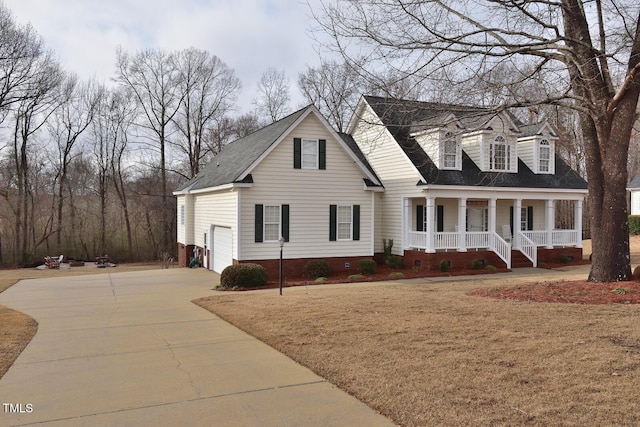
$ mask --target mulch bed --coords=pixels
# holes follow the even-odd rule
[[[519,301],[561,303],[586,304],[640,304],[640,281],[635,281],[603,283],[583,281],[564,281],[545,283],[538,283],[516,286],[510,286],[473,290],[469,295]]]
[[[378,265],[374,274],[363,274],[363,278],[354,278],[350,279],[349,276],[360,273],[355,270],[342,273],[333,274],[323,281],[318,281],[304,277],[286,278],[283,282],[283,287],[302,286],[311,286],[329,284],[370,282],[381,282],[385,281],[435,277],[453,277],[465,275],[483,275],[510,272],[505,268],[497,268],[492,270],[484,269],[475,270],[471,269],[457,269],[446,272],[441,272],[437,270],[415,270],[407,268],[403,269],[392,269],[386,265]],[[242,291],[262,289],[271,289],[279,287],[278,278],[271,278],[265,286],[257,288],[239,288],[235,289],[221,288],[217,288],[217,290],[226,291]],[[393,273],[402,273],[403,277],[389,277]]]

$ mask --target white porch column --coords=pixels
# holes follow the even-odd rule
[[[435,252],[434,245],[436,228],[435,223],[435,197],[426,197],[426,215],[427,227],[426,252],[431,253]]]
[[[466,225],[467,203],[467,198],[459,198],[458,217],[458,251],[462,252],[466,252]]]
[[[496,233],[496,200],[495,198],[491,198],[488,202],[488,231],[492,233]]]
[[[551,249],[553,248],[553,230],[555,227],[555,201],[548,199],[545,202],[546,208],[545,212],[546,216],[545,218],[546,230],[547,237],[546,238],[546,248]]]
[[[522,214],[521,209],[522,211],[522,199],[515,199],[514,202],[514,211],[512,229],[513,227],[513,237],[512,235],[513,247],[515,249],[520,249],[520,240],[518,237],[520,230],[521,225],[520,225]]]
[[[403,198],[402,203],[402,234],[401,232],[402,239],[401,246],[403,250],[408,249],[410,240],[409,239],[409,232],[411,229],[411,200],[407,198]]]
[[[577,237],[576,248],[582,248],[582,226],[583,204],[583,200],[577,200],[575,204],[574,211],[574,225],[577,232]]]

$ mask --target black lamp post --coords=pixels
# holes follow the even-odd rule
[[[280,237],[278,241],[279,241],[280,250],[279,267],[279,292],[281,296],[282,294],[283,282],[283,249],[285,241],[284,237]]]

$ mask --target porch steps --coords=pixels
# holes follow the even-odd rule
[[[532,262],[521,252],[518,250],[511,250],[511,268],[524,268],[533,266]]]

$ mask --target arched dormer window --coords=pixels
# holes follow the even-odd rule
[[[490,145],[490,170],[502,171],[506,171],[511,169],[511,146],[507,142],[503,136],[497,136],[494,140]]]
[[[458,168],[458,144],[455,138],[455,136],[452,132],[448,132],[444,135],[444,139],[442,145],[442,162],[443,168],[449,169],[453,169]]]
[[[551,149],[549,141],[546,139],[542,139],[539,144],[539,157],[538,155],[539,163],[539,172],[550,172]]]

